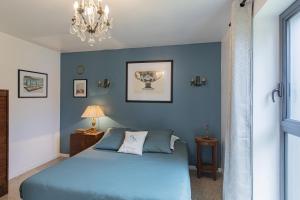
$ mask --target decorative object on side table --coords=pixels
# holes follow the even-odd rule
[[[87,79],[74,79],[73,82],[73,97],[78,98],[87,98]]]
[[[209,125],[210,124],[206,123],[203,125],[204,131],[205,129],[205,133],[208,137],[209,133]]]
[[[22,70],[18,70],[18,98],[47,98],[48,92],[48,74],[44,73]]]
[[[94,131],[96,131],[96,118],[99,118],[105,116],[104,113],[99,105],[90,105],[92,106],[88,106],[83,113],[81,117],[84,118],[91,118],[92,120],[92,128],[89,130]]]
[[[103,137],[104,133],[103,131],[97,131],[92,134],[88,134],[80,132],[76,132],[70,135],[70,156],[73,156],[90,147],[95,144]]]
[[[206,77],[202,77],[202,79],[200,76],[196,76],[195,79],[194,77],[190,83],[191,83],[191,86],[197,87],[201,87],[207,85],[207,79]]]
[[[210,137],[206,136],[199,136],[195,137],[196,146],[197,164],[197,175],[199,179],[201,175],[201,173],[211,173],[215,181],[217,178],[217,150],[218,140],[215,138]],[[212,162],[210,163],[204,163],[202,159],[202,147],[205,146],[211,147],[211,158]]]
[[[126,71],[126,102],[137,102],[168,103],[172,103],[173,99],[173,60],[163,60],[161,61],[141,61],[127,62]]]

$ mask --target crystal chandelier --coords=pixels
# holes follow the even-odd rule
[[[109,15],[109,7],[106,5],[104,8],[102,0],[81,0],[81,2],[75,1],[74,4],[74,10],[75,12],[70,29],[70,33],[78,36],[83,43],[88,37],[88,44],[93,47],[97,38],[99,42],[105,39],[110,39],[111,37],[109,30],[112,28],[112,19]]]

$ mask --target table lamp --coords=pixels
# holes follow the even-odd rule
[[[92,126],[91,130],[96,131],[96,118],[99,118],[105,116],[104,113],[99,105],[91,105],[87,107],[83,113],[81,117],[84,118],[92,118]]]

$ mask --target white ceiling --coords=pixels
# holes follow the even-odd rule
[[[144,47],[183,44],[210,42],[220,41],[228,23],[229,8],[230,0],[106,0],[106,3],[110,6],[111,14],[114,20],[112,34],[112,39],[98,43],[93,47],[88,46],[86,42],[82,43],[78,37],[69,34],[69,30],[70,20],[73,14],[73,0],[2,0],[0,4],[0,31],[49,48],[64,52],[90,51],[93,50],[114,49]]]

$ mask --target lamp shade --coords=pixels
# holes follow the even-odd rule
[[[98,118],[104,116],[105,116],[103,111],[102,110],[100,106],[96,105],[90,105],[92,106],[88,106],[83,113],[81,117],[84,118]]]

